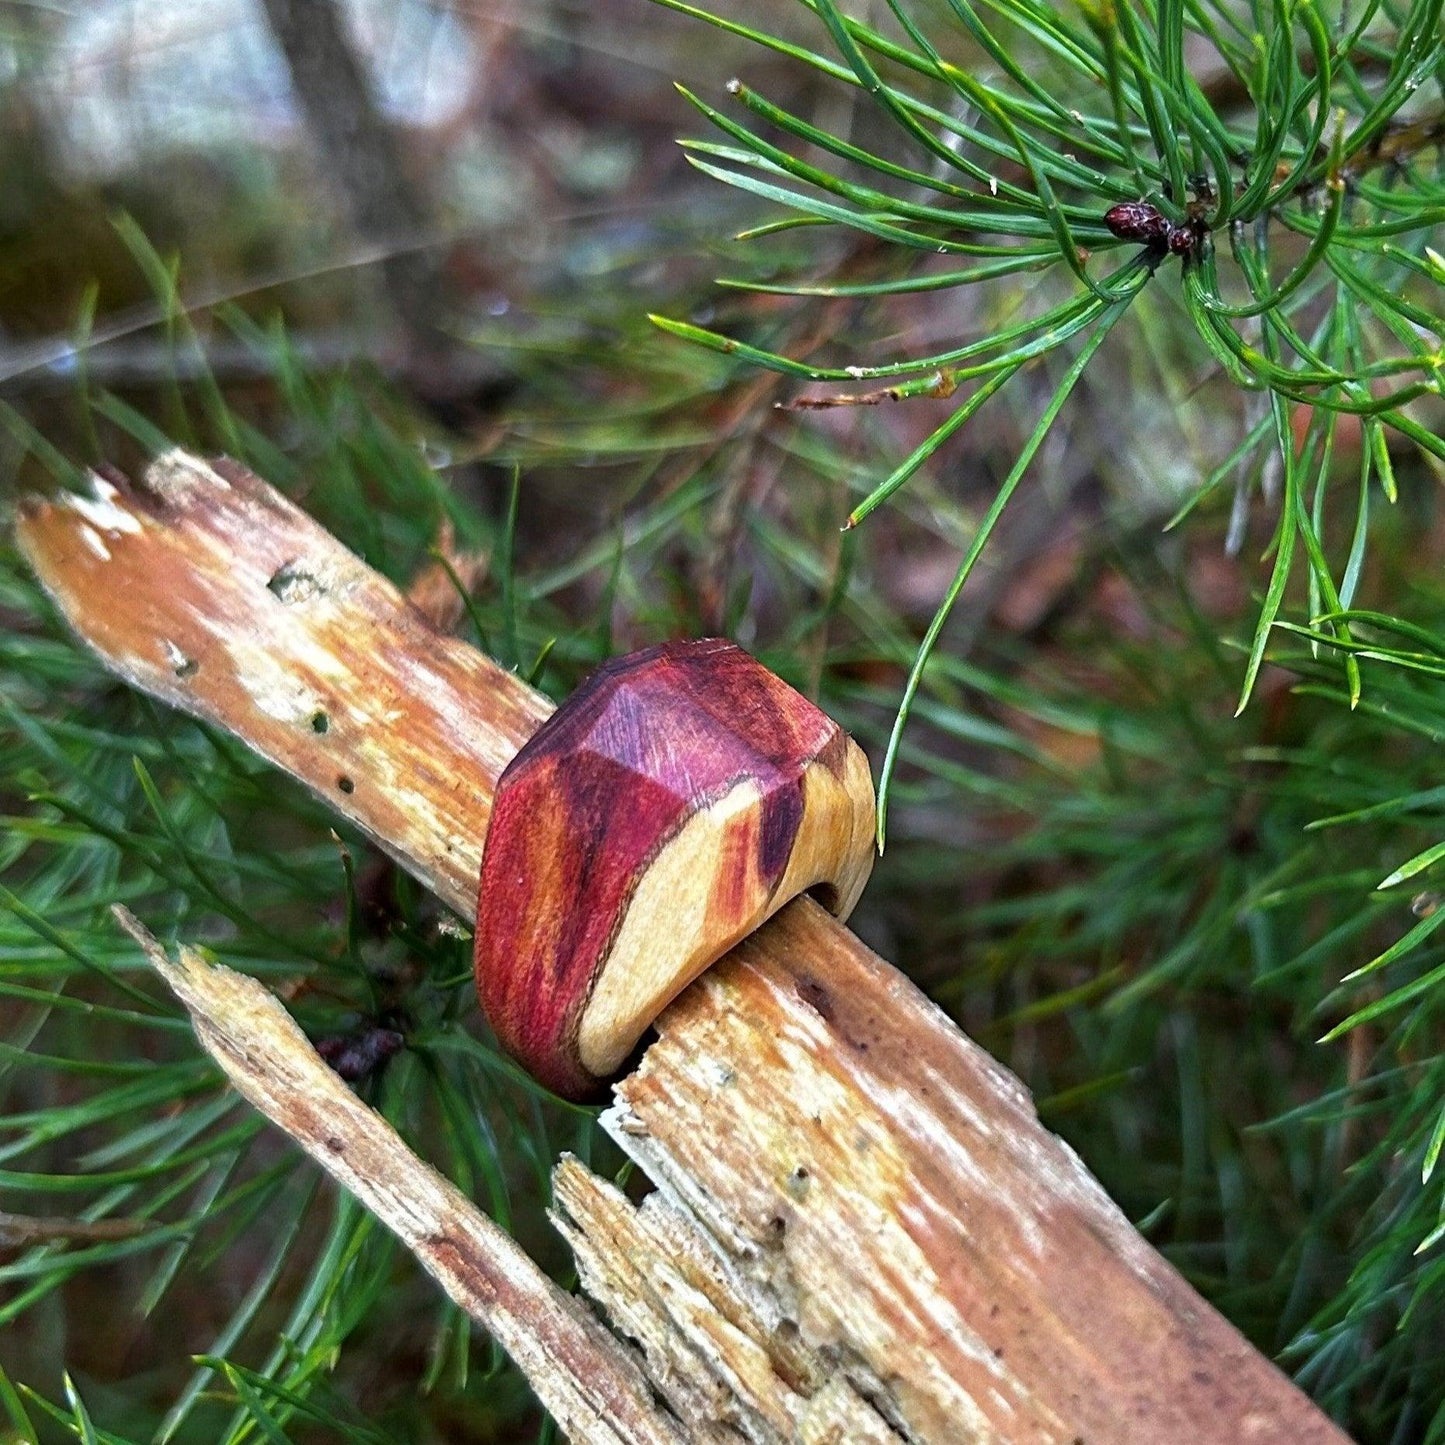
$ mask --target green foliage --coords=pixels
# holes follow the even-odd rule
[[[887,0],[895,35],[844,14],[832,0],[804,0],[837,57],[675,0],[658,1],[789,56],[841,85],[860,87],[892,126],[902,162],[818,126],[734,80],[728,89],[750,116],[740,121],[683,92],[731,143],[692,142],[696,167],[811,224],[846,227],[898,249],[907,274],[859,284],[761,287],[781,294],[894,296],[989,284],[1062,265],[1075,282],[1066,299],[944,351],[869,364],[815,365],[684,322],[655,318],[670,333],[790,376],[831,383],[889,379],[888,390],[845,401],[961,396],[950,415],[851,511],[852,527],[892,496],[1020,372],[1081,340],[982,518],[918,650],[881,773],[879,844],[899,742],[925,665],[998,520],[1092,357],[1174,250],[1180,253],[1179,297],[1198,349],[1243,392],[1261,393],[1266,407],[1213,479],[1260,477],[1277,465],[1283,495],[1271,574],[1244,674],[1240,710],[1253,689],[1300,550],[1304,555],[1312,614],[1343,645],[1353,697],[1360,691],[1349,617],[1372,489],[1396,495],[1385,432],[1392,429],[1435,459],[1445,459],[1445,443],[1407,408],[1420,397],[1440,398],[1445,369],[1438,314],[1427,304],[1445,278],[1445,261],[1428,244],[1445,216],[1438,163],[1445,59],[1440,0],[1324,6],[1305,0],[1246,6],[1223,0],[1055,5],[1027,0],[949,0],[931,25],[904,0]],[[1348,415],[1364,430],[1356,543],[1338,581],[1320,537],[1338,426]],[[1145,202],[1169,229],[1144,247],[1111,233],[1105,215],[1121,202]],[[921,257],[991,257],[983,264],[939,271]],[[1291,403],[1312,408],[1302,446],[1291,431]],[[1214,239],[1227,237],[1232,269],[1223,274]],[[1203,72],[1226,99],[1212,100],[1195,77]],[[1436,109],[1419,116],[1422,89]]]
[[[865,94],[876,124],[828,130],[735,80],[727,112],[683,92],[726,140],[691,143],[695,166],[789,215],[744,233],[756,243],[790,224],[866,236],[840,251],[844,277],[790,282],[769,274],[725,284],[769,295],[900,298],[964,290],[1032,292],[1006,324],[964,330],[956,344],[870,357],[853,337],[799,361],[773,343],[656,317],[668,333],[783,376],[830,386],[872,381],[884,390],[805,397],[808,406],[952,399],[951,411],[853,507],[847,526],[863,522],[1040,367],[1049,379],[990,502],[976,514],[955,574],[916,651],[884,756],[881,844],[889,792],[909,810],[955,808],[961,790],[997,829],[962,901],[932,911],[925,952],[948,955],[996,938],[982,965],[934,981],[971,1025],[1016,1060],[1093,1165],[1192,1276],[1268,1349],[1281,1350],[1320,1399],[1369,1439],[1445,1439],[1445,1380],[1434,1345],[1445,1328],[1438,1249],[1445,1236],[1438,1170],[1445,1139],[1439,877],[1442,617],[1438,589],[1415,587],[1409,618],[1361,602],[1374,500],[1397,504],[1399,456],[1438,470],[1442,370],[1441,143],[1445,56],[1440,5],[1047,4],[954,0],[928,9],[888,0],[888,25],[848,17],[830,0],[807,0],[820,45],[661,0]],[[990,667],[936,652],[961,591],[1073,392],[1127,311],[1154,332],[1158,404],[1231,416],[1234,434],[1200,467],[1176,522],[1232,484],[1231,550],[1255,490],[1277,507],[1268,582],[1244,659],[1240,714],[1273,663],[1296,682],[1233,725],[1207,702],[1234,666],[1191,605],[1169,607],[1164,576],[1134,585],[1151,622],[1147,656],[1114,635],[1067,639],[1068,660],[1041,691],[1020,681],[1038,659],[1003,650]],[[1171,1107],[1145,1112],[1123,1092],[1165,1065]],[[915,889],[942,878],[933,844],[900,864]],[[1063,733],[1093,764],[1063,766],[1031,733]],[[1063,1015],[1071,1047],[1041,1046],[1038,1032]],[[879,261],[862,282],[845,273],[862,248]],[[1140,1160],[1163,1128],[1163,1176]],[[1288,1202],[1272,1210],[1259,1192],[1272,1177]],[[1142,303],[1172,277],[1166,312]],[[1338,465],[1342,436],[1353,439],[1354,473]]]

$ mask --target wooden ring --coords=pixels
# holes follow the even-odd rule
[[[796,895],[810,889],[840,919],[850,913],[872,869],[875,802],[868,762],[859,746],[828,716],[731,641],[708,639],[666,643],[606,663],[543,725],[510,763],[499,781],[483,855],[475,941],[475,977],[483,1008],[500,1043],[536,1077],[564,1097],[589,1098],[619,1069],[663,1007],[694,978]]]

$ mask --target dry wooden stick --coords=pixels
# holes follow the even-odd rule
[[[659,1036],[603,1121],[660,1187],[639,1212],[575,1164],[558,1171],[558,1200],[587,1282],[646,1353],[649,1377],[697,1439],[1132,1442],[1342,1441],[1342,1434],[1146,1245],[1067,1147],[1041,1127],[1020,1083],[966,1039],[903,978],[813,904],[793,904],[690,988],[659,1021]],[[72,625],[122,677],[230,730],[325,796],[460,913],[473,913],[484,823],[499,770],[549,710],[541,699],[471,649],[433,633],[397,592],[295,508],[237,466],[171,455],[137,488],[100,478],[95,496],[28,507],[18,541]]]
[[[511,1238],[449,1182],[413,1154],[388,1122],[361,1101],[323,1061],[277,999],[255,980],[207,961],[183,946],[174,962],[128,910],[115,908],[118,920],[188,1010],[200,1041],[240,1094],[286,1133],[396,1234],[454,1302],[487,1328],[515,1360],[567,1436],[588,1445],[677,1445],[684,1438],[653,1402],[641,1372],[600,1324],[549,1280]]]
[[[547,700],[476,650],[435,632],[399,591],[274,490],[232,462],[171,454],[156,461],[137,487],[117,474],[93,477],[93,496],[24,505],[15,533],[21,549],[71,625],[114,671],[137,688],[239,735],[254,750],[308,785],[460,915],[474,917],[482,847],[497,779],[508,761],[553,709]]]

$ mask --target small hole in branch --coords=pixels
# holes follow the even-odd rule
[[[292,560],[277,570],[267,583],[267,587],[282,603],[293,604],[307,601],[326,591],[320,581],[297,560]]]
[[[352,779],[343,775],[338,778],[337,782],[337,786],[343,794],[352,794],[355,789],[355,785]]]

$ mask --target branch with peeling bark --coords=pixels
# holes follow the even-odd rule
[[[360,1101],[320,1057],[276,998],[253,979],[208,962],[184,946],[174,962],[128,910],[115,908],[118,920],[187,1009],[200,1042],[240,1094],[283,1130],[361,1203],[390,1227],[454,1302],[494,1334],[526,1374],[557,1423],[575,1440],[622,1445],[632,1441],[674,1445],[682,1437],[652,1405],[642,1374],[598,1323],[545,1277],[517,1245],[454,1186],[415,1156],[388,1122]]]
[[[191,1008],[200,1035],[249,1098],[399,1233],[449,1290],[465,1275],[485,1283],[468,1307],[504,1341],[574,1439],[1191,1442],[1338,1441],[1345,1437],[1144,1242],[1068,1148],[1039,1125],[1026,1091],[891,968],[812,902],[795,902],[690,987],[658,1022],[658,1037],[602,1122],[658,1187],[639,1209],[572,1160],[556,1172],[557,1221],[576,1252],[584,1284],[640,1351],[646,1382],[668,1409],[648,1400],[622,1346],[599,1337],[487,1221],[456,1224],[467,1205],[340,1085],[256,984],[214,992],[219,973],[153,958]],[[314,789],[459,913],[471,916],[490,801],[502,767],[550,711],[545,701],[472,649],[434,632],[395,589],[243,468],[172,454],[138,486],[97,478],[95,495],[27,507],[18,541],[71,624],[123,678],[232,732]],[[276,1057],[251,1070],[250,1040],[266,1010]],[[606,1390],[560,1377],[605,1369]]]

